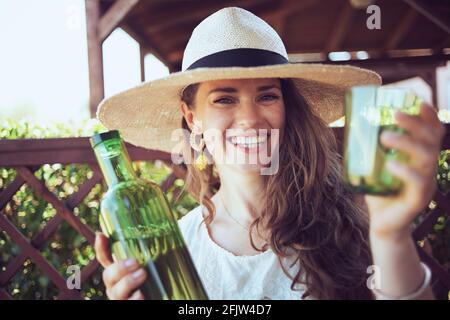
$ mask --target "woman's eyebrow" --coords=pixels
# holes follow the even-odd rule
[[[214,92],[218,92],[235,93],[239,91],[235,88],[231,87],[224,87],[222,88],[216,88],[212,90],[208,93],[208,95]]]
[[[221,88],[216,88],[212,90],[208,93],[208,95],[214,92],[220,92],[233,93],[237,93],[238,91],[236,88],[232,87],[225,87]],[[257,91],[259,92],[269,90],[273,88],[277,88],[277,89],[281,90],[279,86],[275,85],[264,85],[266,86],[262,86],[258,87]]]
[[[259,87],[258,88],[257,90],[260,92],[260,91],[264,91],[269,90],[273,88],[277,88],[277,89],[281,90],[279,86],[277,85],[268,85]]]

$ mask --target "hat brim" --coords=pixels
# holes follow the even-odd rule
[[[381,85],[381,77],[375,72],[357,67],[341,65],[303,64],[299,63],[256,67],[201,68],[188,71],[173,73],[163,78],[144,83],[128,90],[105,99],[100,104],[97,111],[97,116],[103,125],[112,130],[119,130],[124,140],[136,146],[169,152],[178,152],[180,145],[179,137],[174,136],[174,130],[181,128],[180,97],[181,90],[187,85],[206,81],[229,79],[264,78],[292,78],[301,94],[317,114],[329,124],[343,116],[344,112],[344,96],[347,89],[356,85]]]

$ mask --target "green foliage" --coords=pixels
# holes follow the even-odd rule
[[[438,172],[437,174],[438,188],[443,194],[447,194],[450,189],[450,150],[443,150],[440,152],[439,161]]]
[[[40,246],[39,251],[62,276],[66,278],[72,274],[67,273],[67,267],[75,265],[84,268],[96,256],[93,248],[84,237],[78,234],[67,222],[63,221],[52,236]],[[56,211],[53,206],[34,194],[32,189],[25,184],[18,191],[6,206],[3,212],[25,237],[31,239],[48,225],[49,221],[56,216]],[[93,172],[88,165],[78,164],[63,165],[57,164],[44,164],[35,172],[35,176],[45,183],[46,187],[61,200],[66,200],[77,191],[84,182],[93,176]],[[0,125],[0,139],[90,136],[105,129],[95,120],[86,121],[80,128],[70,128],[60,123],[51,127],[42,127],[25,122],[17,122],[10,120],[5,120]],[[16,299],[56,299],[59,293],[58,289],[31,259],[26,259],[20,270],[7,284],[7,291]],[[98,221],[100,200],[107,187],[103,184],[97,184],[76,208],[72,212],[93,230],[100,230]],[[161,184],[172,171],[160,161],[150,162],[139,162],[133,162],[135,170],[141,178],[149,179]],[[197,205],[195,201],[186,193],[182,193],[179,201],[175,201],[174,193],[180,191],[184,184],[183,180],[178,180],[166,193],[170,203],[177,217],[181,217]],[[14,257],[20,254],[20,247],[12,241],[6,232],[0,230],[0,272],[5,271],[8,264]],[[105,291],[101,278],[101,268],[82,284],[81,293],[88,299],[106,299]],[[8,168],[0,168],[0,192],[6,188],[16,177],[15,169]]]
[[[428,239],[432,245],[434,255],[437,259],[446,269],[446,270],[450,270],[450,219],[448,215],[439,217],[438,220],[433,229],[433,232],[428,235]]]
[[[438,218],[437,222],[434,226],[433,230],[427,237],[431,244],[434,257],[441,263],[448,272],[450,272],[450,214],[448,211],[447,214]],[[439,161],[437,179],[438,187],[439,191],[445,195],[447,195],[450,190],[450,150],[442,150],[439,157]],[[450,299],[450,291],[447,298]]]

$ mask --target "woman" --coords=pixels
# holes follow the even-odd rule
[[[357,84],[380,84],[379,76],[370,71],[347,66],[333,66],[289,64],[283,43],[274,30],[261,19],[240,8],[225,8],[208,17],[195,28],[184,53],[182,72],[140,86],[106,100],[99,106],[98,117],[108,128],[119,129],[126,140],[137,145],[177,153],[182,151],[188,170],[186,186],[201,204],[179,220],[179,225],[208,294],[211,299],[312,299],[432,298],[429,269],[420,262],[410,231],[411,220],[428,205],[435,189],[436,160],[445,130],[432,107],[423,105],[419,116],[397,115],[399,125],[411,133],[405,134],[383,133],[381,141],[385,146],[405,151],[414,159],[409,165],[391,162],[388,170],[404,181],[405,187],[399,195],[387,197],[365,196],[364,203],[360,204],[342,182],[340,159],[336,149],[336,141],[327,124],[343,115],[342,103],[344,90]],[[96,240],[97,258],[105,268],[104,280],[110,299],[143,299],[138,288],[147,275],[134,260],[112,261],[105,236],[98,234]],[[182,127],[190,133],[183,151],[171,139],[173,132],[179,125],[179,113],[183,114]],[[371,288],[369,270],[379,271],[380,286]],[[217,177],[220,182],[219,191],[213,189]],[[267,151],[268,162],[261,160],[263,151]]]

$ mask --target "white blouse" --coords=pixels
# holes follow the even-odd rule
[[[297,283],[295,292],[290,288],[292,281],[283,271],[277,256],[270,248],[262,253],[249,256],[237,256],[216,244],[210,237],[205,223],[201,223],[203,219],[202,210],[204,206],[200,205],[195,208],[178,221],[180,229],[206,291],[211,300],[227,299],[246,300],[272,299],[279,300],[285,300],[300,299],[305,290],[305,286]],[[289,262],[285,258],[283,263],[291,275],[295,275],[298,270],[298,262],[289,270]]]

